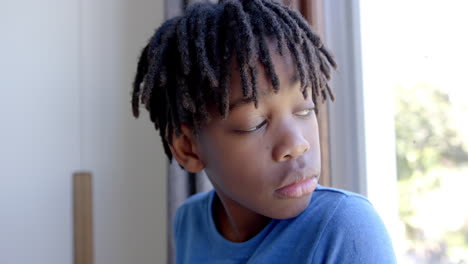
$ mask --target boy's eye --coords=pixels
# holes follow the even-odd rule
[[[260,124],[248,129],[237,130],[233,130],[237,133],[247,133],[254,132],[258,130],[267,124],[267,119],[260,123]],[[300,117],[305,118],[309,117],[314,112],[315,108],[309,108],[297,112],[294,114]]]
[[[265,120],[258,125],[249,129],[245,130],[235,130],[235,132],[240,133],[248,133],[253,132],[259,129],[264,126],[267,122],[267,120]]]
[[[296,112],[296,115],[303,117],[307,117],[310,116],[315,109],[313,108],[307,108],[309,109],[305,109],[298,112]]]

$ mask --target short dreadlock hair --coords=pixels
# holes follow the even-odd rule
[[[196,134],[202,124],[210,120],[209,109],[216,109],[223,118],[227,117],[229,111],[230,81],[230,70],[231,60],[237,59],[241,80],[243,97],[252,99],[257,108],[258,103],[257,92],[257,64],[261,63],[271,81],[274,92],[278,91],[280,85],[267,44],[267,39],[276,40],[275,51],[282,56],[287,48],[296,63],[296,72],[303,95],[306,97],[310,86],[314,104],[321,97],[323,102],[329,97],[334,100],[332,91],[328,85],[332,68],[336,68],[336,64],[331,54],[324,46],[318,35],[314,33],[305,19],[295,11],[279,3],[269,0],[226,0],[217,4],[209,3],[197,3],[189,6],[185,14],[168,20],[160,26],[144,48],[138,62],[137,71],[133,85],[132,100],[133,115],[137,118],[139,114],[139,103],[144,104],[156,129],[159,129],[166,155],[171,161],[172,155],[169,147],[173,133],[180,135],[181,123],[186,124]]]

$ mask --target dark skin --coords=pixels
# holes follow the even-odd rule
[[[196,137],[186,125],[181,126],[182,134],[178,137],[173,134],[171,149],[174,157],[187,171],[196,172],[204,169],[216,191],[216,196],[213,205],[213,215],[218,231],[228,240],[235,242],[246,241],[260,232],[272,218],[285,219],[297,216],[308,206],[313,191],[298,191],[293,198],[282,196],[278,190],[283,187],[307,179],[312,179],[315,187],[320,173],[320,151],[318,126],[311,97],[304,98],[300,90],[300,84],[295,77],[295,65],[290,55],[280,56],[274,52],[274,45],[270,44],[272,60],[280,81],[280,90],[275,94],[263,67],[259,65],[258,85],[259,99],[257,109],[252,101],[243,100],[240,77],[235,60],[231,68],[232,76],[230,84],[231,90],[230,100],[231,104],[229,116],[225,120],[213,110],[211,120],[202,128]]]

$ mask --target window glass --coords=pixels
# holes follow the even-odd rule
[[[466,34],[468,1],[409,1],[398,0],[394,1],[361,1],[361,27],[376,34],[367,34],[363,40],[363,46],[373,50],[372,54],[382,54],[372,67],[385,71],[387,78],[380,80],[391,85],[394,95],[396,151],[398,175],[399,211],[399,229],[402,234],[398,240],[394,242],[402,263],[468,263],[468,191],[468,87],[468,73],[466,65],[468,61],[468,34]]]

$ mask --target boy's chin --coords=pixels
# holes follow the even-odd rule
[[[308,206],[310,202],[311,198],[311,194],[306,196],[299,199],[282,200],[281,202],[285,204],[283,208],[275,210],[275,212],[271,212],[270,218],[283,220],[281,219],[287,219],[296,217],[302,213]]]

